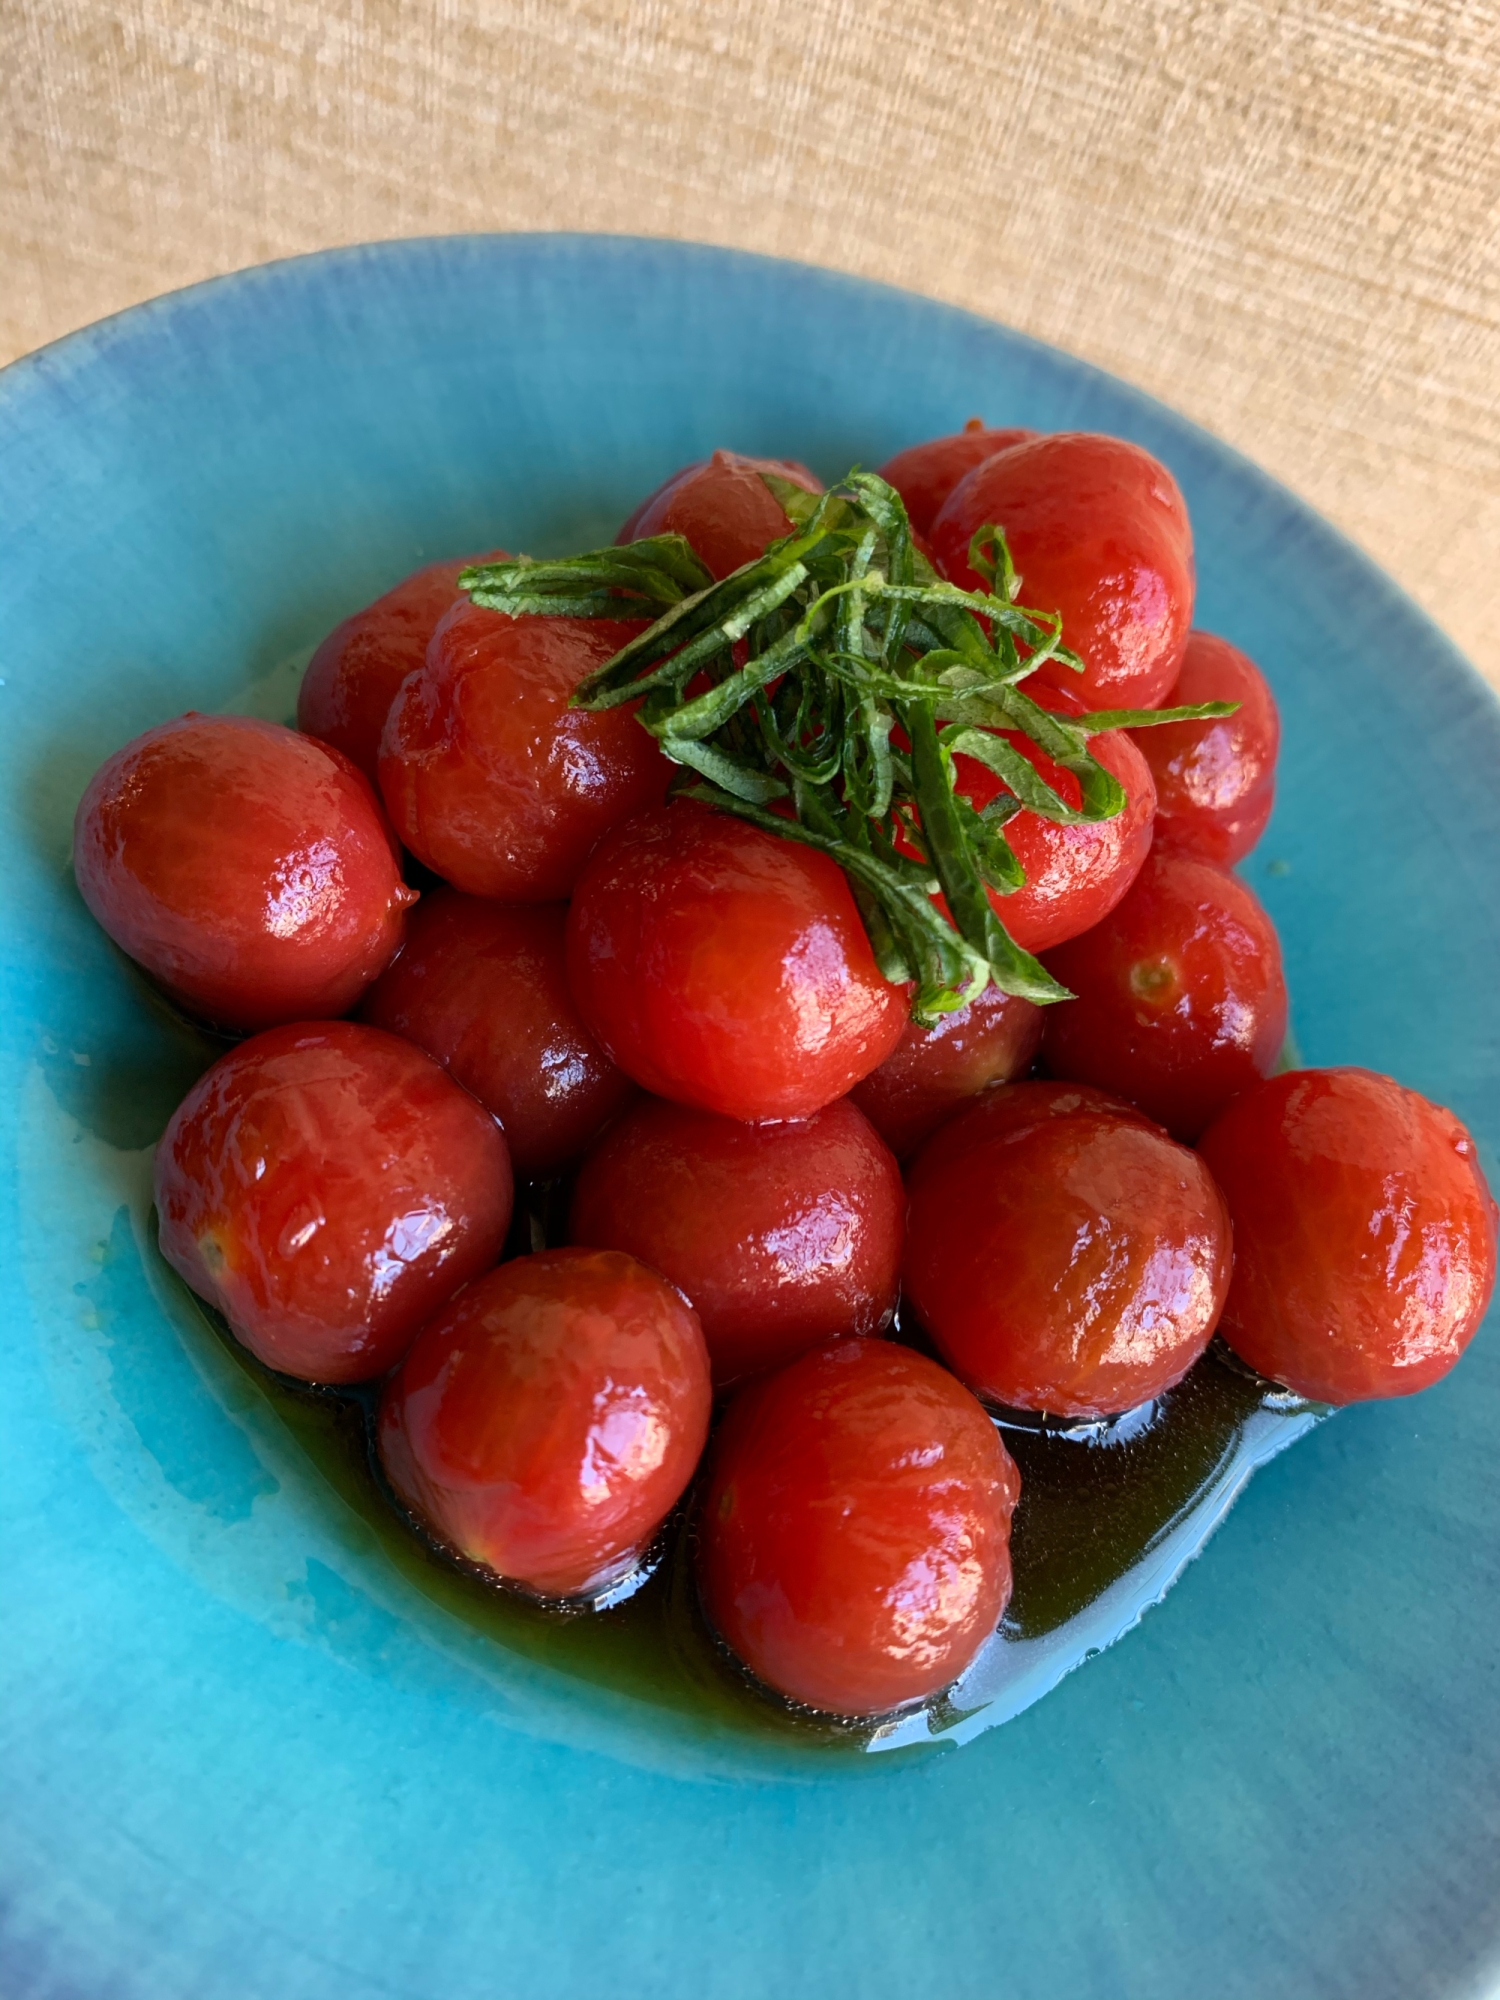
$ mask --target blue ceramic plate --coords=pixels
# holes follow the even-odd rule
[[[662,1706],[649,1672],[596,1671],[572,1641],[497,1644],[377,1532],[305,1409],[270,1400],[161,1271],[145,1228],[150,1144],[207,1049],[152,1003],[86,918],[67,873],[71,812],[88,773],[125,738],[192,705],[285,714],[306,649],[338,618],[423,559],[498,542],[542,552],[603,541],[644,489],[712,444],[804,458],[829,476],[965,419],[1120,432],[1162,455],[1188,494],[1200,553],[1199,619],[1264,662],[1286,718],[1280,807],[1247,873],[1280,925],[1305,1057],[1392,1070],[1473,1125],[1493,1179],[1500,1128],[1500,710],[1441,635],[1337,534],[1213,438],[1082,364],[949,308],[829,274],[685,245],[546,237],[451,239],[336,252],[216,282],[123,315],[16,366],[0,382],[0,467],[6,529],[0,751],[5,767],[3,1179],[7,1356],[0,1451],[5,1500],[6,2000],[287,2000],[351,1994],[462,2000],[631,1992],[696,2000],[1303,1996],[1473,1996],[1500,1983],[1500,1512],[1494,1501],[1500,1358],[1491,1329],[1450,1380],[1412,1403],[1353,1409],[1268,1468],[1162,1610],[1044,1701],[963,1748],[809,1763]]]

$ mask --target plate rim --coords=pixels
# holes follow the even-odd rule
[[[327,266],[408,252],[414,247],[551,245],[574,252],[586,246],[658,250],[689,260],[697,254],[790,270],[803,278],[834,281],[866,294],[885,295],[906,304],[935,309],[1046,356],[1062,358],[1069,369],[1106,383],[1112,395],[1132,400],[1156,421],[1178,431],[1222,458],[1256,488],[1275,497],[1288,516],[1312,531],[1319,545],[1317,568],[1326,574],[1325,554],[1358,577],[1362,589],[1377,588],[1404,621],[1418,621],[1429,643],[1423,669],[1448,679],[1456,665],[1468,673],[1450,680],[1453,691],[1484,689],[1482,710],[1500,742],[1500,696],[1434,620],[1360,548],[1291,489],[1202,424],[1097,365],[989,317],[940,299],[825,266],[674,238],[598,235],[588,232],[469,232],[461,234],[382,239],[283,258],[202,280],[129,307],[61,337],[0,370],[0,413],[43,365],[54,375],[61,357],[67,373],[104,353],[123,327],[142,327],[206,296],[317,264]]]

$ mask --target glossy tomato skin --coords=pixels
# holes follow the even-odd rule
[[[954,487],[932,527],[931,541],[943,573],[970,590],[984,587],[967,562],[971,537],[991,522],[1004,530],[1021,583],[1019,601],[1036,610],[1062,613],[1064,642],[1086,661],[1080,691],[1093,708],[1159,707],[1179,672],[1191,623],[1195,589],[1191,532],[1182,496],[1168,469],[1141,448],[1122,440],[1086,433],[1058,433],[1035,438],[985,460]],[[1063,666],[1045,664],[1037,677],[1059,686],[1080,685]]]
[[[1493,1292],[1496,1266],[1496,1210],[1469,1134],[1451,1113],[1384,1076],[1354,1067],[1284,1073],[1237,1097],[1202,1137],[1199,1149],[1224,1191],[1235,1230],[1235,1272],[1219,1331],[1234,1350],[1257,1370],[1312,1400],[1335,1404],[1414,1393],[1449,1372],[1477,1330]]]
[[[1286,1037],[1288,1006],[1279,942],[1271,920],[1251,890],[1230,873],[1190,854],[1154,849],[1126,896],[1101,923],[1047,954],[1046,966],[1076,997],[1046,1009],[1042,1058],[1053,1076],[1089,1083],[1127,1100],[1182,1141],[1193,1141],[1233,1096],[1272,1073]]]
[[[640,504],[622,526],[615,540],[620,544],[665,533],[682,534],[717,580],[760,557],[771,543],[793,532],[793,525],[760,476],[765,470],[817,494],[824,488],[807,467],[793,461],[756,458],[718,449],[709,459],[684,466]]]
[[[385,721],[403,679],[423,665],[428,642],[441,618],[461,596],[457,578],[472,563],[505,560],[503,550],[425,565],[335,627],[314,651],[300,686],[297,714],[298,729],[336,747],[376,784],[379,745]]]
[[[568,976],[581,1017],[621,1069],[656,1095],[751,1122],[810,1117],[883,1061],[898,1040],[908,1011],[906,993],[880,975],[845,877],[829,857],[691,801],[677,800],[612,829],[589,859],[571,904],[567,932]]]
[[[600,1591],[631,1569],[688,1484],[707,1438],[711,1399],[707,1358],[696,1316],[670,1284],[631,1258],[612,1252],[559,1249],[511,1260],[468,1287],[424,1327],[385,1393],[377,1432],[381,1463],[399,1497],[450,1548],[506,1580],[550,1598]]]
[[[74,828],[74,869],[84,901],[109,936],[188,1010],[224,1027],[247,1031],[290,1020],[335,1016],[350,1008],[398,947],[412,893],[401,881],[393,838],[368,783],[338,752],[282,726],[246,717],[189,714],[145,732],[109,759],[94,776],[79,803]]]
[[[466,894],[516,901],[554,902],[567,896],[592,845],[613,822],[662,797],[672,769],[629,708],[592,713],[568,706],[579,681],[614,655],[641,628],[637,623],[531,616],[514,618],[461,601],[445,615],[432,637],[422,669],[404,681],[385,724],[379,763],[380,784],[398,833],[419,859]]]
[[[368,1380],[394,1365],[431,1312],[498,1257],[511,1215],[512,1179],[506,1143],[494,1119],[419,1049],[369,1026],[336,1021],[277,1027],[240,1044],[197,1081],[170,1122],[155,1155],[155,1192],[162,1252],[192,1289],[223,1313],[237,1338],[268,1366],[328,1384]]]
[[[913,529],[923,537],[929,536],[938,512],[960,480],[990,457],[1011,446],[1036,437],[1036,431],[1023,428],[990,428],[974,417],[957,433],[924,441],[899,452],[878,469],[881,476],[900,493]]]
[[[715,1438],[699,1520],[697,1563],[702,1606],[718,1634],[764,1684],[810,1708],[851,1716],[877,1715],[934,1694],[957,1678],[998,1624],[1010,1595],[1009,1525],[1020,1489],[1019,1474],[982,1408],[945,1369],[906,1348],[883,1341],[852,1340],[815,1350],[739,1392]]]
[[[782,1364],[832,1338],[883,1333],[894,1315],[904,1226],[905,1192],[895,1158],[851,1100],[839,1099],[807,1120],[755,1126],[648,1097],[625,1113],[584,1160],[575,1185],[568,1231],[574,1243],[625,1251],[672,1281],[699,1313],[717,1387]]]
[[[894,1051],[879,1068],[853,1087],[850,1095],[899,1159],[908,1157],[951,1115],[984,1090],[1026,1074],[1042,1039],[1044,1009],[991,986],[966,1007],[943,1017],[930,1029],[908,1022]]]
[[[1159,844],[1169,844],[1227,867],[1248,853],[1263,833],[1274,804],[1280,718],[1271,691],[1253,661],[1226,640],[1197,629],[1190,633],[1179,676],[1162,701],[1165,708],[1220,700],[1240,703],[1238,714],[1223,719],[1157,725],[1131,734],[1151,768],[1157,791],[1156,837]]]
[[[583,1152],[609,1119],[635,1094],[635,1086],[610,1061],[579,1018],[567,984],[564,959],[565,905],[506,904],[468,896],[442,885],[426,893],[410,921],[403,951],[364,997],[360,1018],[412,1041],[438,1060],[502,1123],[516,1173],[533,1178],[550,1175]]]
[[[1177,1382],[1203,1352],[1218,1319],[1231,1274],[1231,1234],[1225,1203],[1202,1161],[1132,1109],[1084,1085],[1028,1081],[991,1092],[946,1124],[918,1155],[908,1174],[909,1212],[903,1287],[911,1306],[949,1364],[980,1396],[1007,1406],[1091,1419],[1132,1408]]]
[[[1126,794],[1126,806],[1113,819],[1068,825],[1025,810],[1006,822],[1003,831],[1027,876],[1023,886],[1006,894],[990,890],[991,903],[1013,939],[1029,951],[1045,951],[1097,924],[1124,897],[1151,849],[1156,791],[1145,758],[1124,731],[1108,731],[1091,738],[1090,748],[1097,761],[1119,780]],[[1005,789],[998,777],[975,759],[960,755],[954,758],[956,788],[981,810]],[[1019,732],[1003,732],[1068,804],[1076,808],[1081,796],[1077,780]],[[1076,694],[1027,683],[1027,690],[1043,706],[1068,716],[1083,712]]]

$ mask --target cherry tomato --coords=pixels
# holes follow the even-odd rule
[[[1046,1009],[1042,1056],[1052,1075],[1089,1083],[1128,1100],[1180,1139],[1193,1140],[1233,1096],[1271,1073],[1286,1037],[1288,1007],[1279,943],[1270,919],[1250,889],[1225,871],[1190,854],[1153,850],[1126,896],[1099,924],[1046,955],[1048,969],[1077,997]]]
[[[977,417],[969,419],[961,432],[924,441],[897,453],[880,468],[880,474],[902,496],[912,528],[924,538],[929,535],[938,512],[958,482],[977,466],[1001,450],[1036,437],[1036,431],[1022,428],[989,428]]]
[[[628,708],[591,713],[568,706],[579,681],[611,658],[642,627],[638,624],[532,615],[514,618],[461,601],[440,621],[421,670],[404,681],[387,721],[379,763],[380,784],[396,827],[413,854],[468,894],[519,901],[556,901],[567,896],[592,845],[613,822],[662,797],[673,769]]]
[[[1026,874],[1025,885],[1008,893],[990,890],[991,903],[1013,939],[1029,951],[1041,951],[1083,932],[1101,920],[1124,896],[1151,848],[1155,790],[1145,759],[1124,731],[1105,731],[1092,738],[1089,746],[1097,761],[1122,783],[1127,805],[1112,819],[1066,825],[1024,810],[1005,823],[1004,834]],[[1082,795],[1076,777],[1059,767],[1023,733],[1002,732],[1071,808],[1078,806]],[[956,789],[980,810],[1007,789],[998,776],[975,759],[961,754],[954,758]],[[1027,681],[1027,690],[1042,706],[1069,716],[1084,712],[1075,694]]]
[[[440,619],[461,595],[457,577],[472,563],[505,560],[504,551],[497,551],[430,564],[413,572],[385,594],[341,622],[319,645],[305,671],[298,698],[298,728],[340,750],[375,784],[378,754],[383,725],[404,678],[423,666],[427,645]]]
[[[1178,679],[1162,701],[1164,708],[1220,700],[1240,703],[1237,714],[1217,720],[1158,725],[1131,733],[1153,771],[1157,792],[1156,838],[1226,867],[1242,858],[1257,842],[1272,812],[1279,729],[1277,706],[1263,677],[1248,657],[1222,638],[1197,630],[1190,633]]]
[[[1226,1206],[1202,1161],[1131,1109],[1083,1085],[1031,1081],[990,1092],[934,1134],[909,1170],[908,1241],[902,1281],[913,1310],[955,1372],[982,1396],[1012,1407],[1090,1418],[1130,1409],[1176,1383],[1203,1351],[1219,1317],[1231,1271],[1231,1236]]]
[[[778,1365],[831,1338],[884,1332],[895,1311],[906,1196],[894,1157],[858,1109],[843,1098],[805,1120],[757,1127],[659,1100],[644,1099],[623,1115],[583,1161],[573,1197],[569,1232],[573,1242],[628,1252],[676,1284],[699,1313],[717,1385]]]
[[[654,1094],[747,1121],[809,1117],[879,1065],[896,1045],[909,1010],[906,993],[881,975],[842,870],[821,853],[690,801],[679,800],[616,827],[600,842],[578,882],[566,929],[569,978],[581,1016],[618,1065]]]
[[[1040,1043],[1043,1030],[1043,1009],[991,986],[967,1007],[944,1016],[930,1029],[908,1022],[892,1055],[849,1093],[897,1156],[904,1159],[967,1101],[992,1085],[1009,1082],[1027,1071]]]
[[[931,540],[943,573],[970,590],[984,587],[967,561],[971,537],[987,523],[1003,528],[1021,581],[1020,602],[1041,611],[1062,613],[1064,640],[1087,664],[1080,690],[1091,707],[1160,707],[1181,666],[1195,600],[1192,543],[1185,503],[1169,471],[1147,452],[1122,440],[1082,432],[1038,436],[987,459],[954,487],[932,527]],[[1059,686],[1080,686],[1067,668],[1048,662],[1037,676]]]
[[[995,1429],[973,1397],[938,1364],[893,1343],[857,1339],[814,1350],[736,1396],[715,1440],[699,1522],[698,1573],[703,1606],[716,1631],[760,1681],[806,1707],[851,1716],[877,1715],[933,1694],[956,1679],[998,1625],[1011,1592],[1009,1529],[1020,1478]]]
[[[610,1117],[635,1094],[633,1085],[609,1060],[579,1018],[565,978],[563,905],[511,905],[470,897],[441,886],[427,893],[409,923],[405,948],[365,996],[361,1018],[406,1038],[433,1055],[502,1122],[516,1172],[529,1177],[548,1176],[583,1151]]]
[[[510,1261],[468,1287],[423,1328],[383,1398],[377,1437],[382,1464],[399,1497],[453,1550],[502,1578],[545,1596],[567,1597],[600,1591],[630,1571],[688,1484],[707,1438],[711,1398],[707,1357],[696,1315],[670,1285],[630,1257],[614,1252],[559,1248]]]
[[[793,532],[793,524],[759,474],[765,470],[819,495],[823,490],[820,480],[799,462],[751,457],[718,449],[710,459],[685,466],[638,505],[615,538],[620,544],[664,533],[682,534],[716,579],[722,579],[762,555],[770,544]]]
[[[428,1315],[499,1256],[512,1210],[512,1177],[505,1140],[493,1118],[418,1048],[369,1026],[338,1022],[283,1026],[243,1042],[200,1077],[171,1120],[155,1154],[155,1192],[162,1252],[191,1288],[223,1313],[236,1337],[268,1366],[311,1380],[338,1384],[379,1376],[398,1360]]]
[[[369,784],[340,753],[280,725],[244,717],[188,714],[136,737],[102,766],[83,793],[74,824],[74,868],[85,903],[109,936],[187,1009],[225,1027],[248,1031],[283,1021],[342,1014],[388,961],[401,940],[404,910],[416,897],[401,881],[396,847]]]
[[[1384,1076],[1354,1067],[1290,1072],[1263,1082],[1234,1100],[1203,1136],[1199,1148],[1228,1200],[1235,1236],[1235,1268],[1220,1330],[1231,1347],[1257,1370],[1311,1400],[1332,1403],[1409,1394],[1426,1387],[1451,1370],[1483,1319],[1495,1282],[1497,1213],[1468,1132],[1451,1113]]]

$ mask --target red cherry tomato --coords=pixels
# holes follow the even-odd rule
[[[707,1357],[696,1315],[671,1286],[633,1259],[613,1252],[558,1249],[510,1261],[470,1286],[424,1327],[385,1393],[377,1432],[381,1462],[397,1494],[449,1547],[504,1579],[546,1596],[565,1597],[600,1591],[630,1571],[688,1484],[707,1438],[711,1398]]]
[[[991,986],[967,1007],[944,1016],[930,1029],[908,1022],[892,1055],[849,1093],[898,1158],[906,1158],[950,1116],[981,1091],[1024,1074],[1037,1051],[1043,1033],[1043,1009]]]
[[[297,715],[300,730],[337,747],[375,784],[379,746],[384,724],[403,679],[423,665],[428,643],[440,619],[461,596],[457,577],[472,563],[506,560],[503,550],[430,564],[412,573],[385,594],[341,622],[319,645],[306,669],[299,693]]]
[[[1025,810],[1004,824],[1004,834],[1026,874],[1025,885],[1008,893],[990,890],[990,901],[1012,938],[1027,950],[1041,951],[1085,931],[1102,919],[1124,896],[1151,850],[1155,788],[1145,759],[1124,731],[1107,731],[1091,738],[1090,749],[1099,763],[1120,781],[1127,803],[1114,819],[1065,825]],[[1070,807],[1077,807],[1082,796],[1076,777],[1059,767],[1023,733],[1001,731]],[[956,789],[980,810],[1007,789],[998,776],[979,761],[961,754],[954,758]],[[1044,707],[1067,716],[1084,712],[1077,695],[1027,681],[1027,691]],[[898,845],[911,852],[909,843],[898,837]]]
[[[427,893],[409,923],[405,948],[365,996],[361,1017],[417,1044],[437,1059],[502,1122],[516,1172],[529,1177],[548,1176],[583,1151],[610,1117],[635,1094],[632,1083],[613,1065],[580,1021],[567,984],[564,961],[564,905],[503,905],[440,887]]]
[[[882,1333],[895,1312],[906,1198],[896,1161],[862,1114],[845,1098],[804,1120],[756,1127],[650,1098],[628,1111],[604,1136],[579,1169],[570,1218],[570,1237],[577,1243],[628,1252],[673,1282],[699,1312],[717,1386],[780,1364],[833,1337]]]
[[[935,518],[954,487],[974,468],[998,452],[1035,437],[1037,432],[1022,428],[989,428],[978,418],[971,418],[960,432],[924,441],[897,453],[880,468],[880,475],[900,493],[913,529],[924,538],[930,534]]]
[[[592,845],[613,822],[662,797],[673,769],[628,708],[592,713],[568,706],[579,681],[614,655],[641,628],[638,624],[535,616],[512,618],[462,601],[445,616],[433,636],[423,668],[404,682],[387,720],[379,764],[380,783],[396,827],[412,852],[457,888],[474,895],[520,901],[556,901],[567,896]]]
[[[999,1623],[1010,1593],[1009,1525],[1020,1487],[1019,1474],[984,1411],[947,1371],[908,1349],[883,1341],[854,1340],[819,1349],[739,1392],[717,1435],[699,1521],[698,1572],[704,1611],[720,1635],[762,1683],[811,1708],[853,1716],[875,1715],[932,1695],[958,1677]]]
[[[189,1010],[223,1026],[243,1030],[346,1011],[400,943],[404,910],[416,897],[400,880],[397,850],[369,784],[338,752],[280,725],[244,717],[188,714],[136,737],[100,767],[82,797],[74,824],[74,868],[83,899],[108,935]]]
[[[378,1376],[396,1363],[428,1315],[499,1256],[512,1210],[512,1179],[505,1141],[494,1119],[420,1050],[372,1027],[341,1022],[284,1026],[254,1037],[225,1055],[195,1084],[171,1120],[156,1153],[155,1188],[162,1252],[192,1289],[222,1312],[239,1340],[269,1366],[310,1380],[340,1384]]]
[[[1128,802],[1114,819],[1064,825],[1024,811],[1006,824],[1004,834],[1026,874],[1024,886],[1005,895],[992,890],[989,899],[1017,944],[1036,952],[1078,935],[1100,921],[1126,894],[1150,851],[1156,797],[1148,766],[1124,731],[1109,731],[1091,738],[1090,748],[1096,760],[1122,784]],[[1076,806],[1081,796],[1075,776],[1056,766],[1027,739],[1016,734],[1011,738],[1069,805]],[[959,758],[960,788],[979,809],[1003,788],[994,774],[971,759]],[[1043,704],[1061,710],[1065,705],[1054,697]]]
[[[943,573],[970,590],[984,587],[967,561],[971,537],[992,522],[1004,530],[1021,583],[1020,601],[1037,610],[1062,613],[1064,640],[1087,664],[1080,690],[1091,707],[1157,707],[1178,675],[1192,618],[1194,586],[1191,533],[1184,501],[1169,471],[1149,453],[1122,440],[1081,432],[1038,437],[983,461],[952,491],[932,527],[931,540]],[[1057,686],[1080,686],[1065,667],[1048,663],[1037,674]]]
[[[1495,1282],[1497,1213],[1468,1132],[1452,1114],[1384,1076],[1354,1067],[1294,1072],[1272,1078],[1234,1100],[1204,1135],[1199,1148],[1224,1192],[1235,1227],[1235,1268],[1220,1330],[1230,1346],[1257,1370],[1312,1400],[1333,1403],[1409,1394],[1426,1387],[1451,1370],[1483,1319]]]
[[[1248,887],[1223,870],[1189,854],[1153,851],[1126,896],[1099,924],[1046,955],[1048,969],[1077,997],[1047,1008],[1042,1048],[1046,1066],[1054,1076],[1086,1082],[1126,1099],[1181,1140],[1193,1140],[1233,1096],[1271,1073],[1286,1037],[1288,1007],[1279,943],[1269,917]]]
[[[655,1094],[747,1121],[809,1117],[883,1062],[899,1038],[908,1010],[906,994],[880,974],[845,877],[829,857],[693,802],[680,800],[618,826],[600,842],[578,882],[566,930],[569,978],[581,1016],[620,1067]]]
[[[759,474],[766,470],[815,494],[824,491],[816,476],[798,462],[750,457],[718,449],[709,460],[688,464],[646,498],[623,524],[616,539],[620,544],[672,532],[684,537],[717,580],[761,556],[770,544],[793,532],[793,524]]]
[[[1239,711],[1229,718],[1152,726],[1131,734],[1152,769],[1157,791],[1156,839],[1228,867],[1249,852],[1263,832],[1272,811],[1280,719],[1270,689],[1252,661],[1226,640],[1198,630],[1190,633],[1179,677],[1162,702],[1164,708],[1219,700],[1239,702]]]
[[[978,1394],[1012,1407],[1090,1418],[1129,1409],[1171,1387],[1203,1352],[1217,1322],[1231,1273],[1231,1236],[1225,1204],[1202,1161],[1128,1107],[1082,1085],[1032,1081],[989,1093],[944,1126],[923,1149],[908,1173],[908,1237],[903,1282],[911,1306],[951,1366]]]

